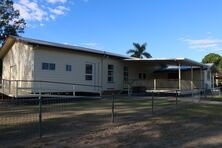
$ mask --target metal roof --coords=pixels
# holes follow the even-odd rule
[[[195,66],[208,67],[206,65],[196,61],[185,58],[152,58],[144,59],[134,58],[122,55],[104,51],[87,48],[83,47],[68,45],[63,44],[59,43],[50,42],[41,40],[34,39],[22,37],[13,36],[9,36],[0,51],[0,58],[2,58],[7,52],[10,48],[16,41],[20,41],[25,42],[32,44],[47,46],[56,47],[62,49],[64,49],[74,51],[85,52],[95,54],[100,54],[100,55],[116,57],[124,60],[125,62],[142,63],[153,65],[157,64],[158,65],[173,65],[177,66],[179,64],[182,66]]]
[[[82,47],[70,45],[60,44],[62,43],[57,43],[46,41],[34,39],[22,37],[14,36],[9,36],[8,38],[10,38],[14,40],[14,42],[17,41],[21,41],[33,44],[48,46],[55,47],[63,49],[66,49],[74,51],[84,52],[98,54],[107,56],[111,56],[120,58],[124,59],[128,58],[128,59],[132,57],[130,57],[122,55],[109,52],[98,50],[93,49],[89,48]],[[8,39],[5,41],[8,42],[6,41],[10,39]],[[4,44],[3,47],[4,49]]]
[[[179,66],[167,66],[167,67],[154,71],[156,72],[174,72],[179,70]],[[182,71],[190,71],[191,70],[191,66],[181,66],[180,69]],[[192,69],[195,70],[199,70],[202,69],[198,66],[193,66]],[[208,68],[203,68],[203,70],[206,70]]]
[[[207,67],[207,65],[201,63],[190,59],[184,58],[155,58],[141,59],[137,59],[133,58],[135,59],[124,59],[124,61],[129,62],[133,62],[144,63],[154,65],[152,64],[165,65],[173,65],[178,66],[180,64],[182,66],[194,66]]]

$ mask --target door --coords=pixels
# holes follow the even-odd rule
[[[96,74],[97,76],[96,69],[96,63],[88,63],[87,61],[85,68],[85,79],[87,82],[87,84],[92,85],[97,85],[96,80],[97,82],[97,79]],[[90,89],[91,91],[93,87],[93,90],[96,90],[96,87],[90,86],[91,87]]]

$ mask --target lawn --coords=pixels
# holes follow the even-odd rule
[[[222,102],[222,96],[208,96],[206,100],[213,101],[217,101]]]
[[[66,103],[43,105],[43,137],[40,141],[38,137],[38,115],[36,112],[37,106],[33,105],[33,106],[28,105],[14,106],[14,110],[1,109],[0,119],[1,119],[0,129],[1,145],[9,146],[11,145],[21,147],[29,145],[29,147],[103,147],[222,147],[221,137],[222,139],[222,118],[221,105],[195,104],[180,101],[178,102],[179,106],[175,108],[175,98],[163,99],[156,99],[154,102],[154,115],[151,111],[151,98],[121,98],[115,100],[116,104],[115,105],[116,112],[115,117],[115,123],[111,123],[111,99],[77,101]],[[18,122],[19,120],[23,121],[17,125],[6,126],[5,122],[12,122],[12,119],[8,120],[1,120],[8,115]],[[24,120],[30,116],[34,117],[31,121],[25,122]],[[9,140],[9,137],[15,137],[18,133],[20,138],[14,138]],[[28,116],[25,119],[19,119],[22,115]],[[164,112],[160,112],[163,110],[167,110]],[[20,114],[20,109],[23,114]]]

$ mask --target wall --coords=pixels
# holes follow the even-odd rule
[[[125,82],[124,88],[127,88],[128,86],[127,84],[129,83],[132,87],[143,86],[147,88],[148,89],[153,89],[154,85],[154,81],[155,75],[152,73],[160,68],[160,66],[147,64],[147,63],[139,63],[126,62],[125,60],[125,65],[128,66],[129,75],[128,76],[128,82]],[[139,80],[139,73],[144,73],[146,74],[146,78],[142,80]]]
[[[34,80],[41,80],[72,83],[103,86],[103,90],[117,90],[122,88],[123,84],[123,65],[121,60],[116,58],[110,57],[104,57],[103,55],[93,54],[67,50],[62,50],[57,48],[42,46],[40,46],[34,50],[35,60],[35,66]],[[85,80],[85,63],[92,63],[95,67],[94,76],[92,81]],[[58,85],[56,86],[52,84],[47,83],[43,84],[42,83],[42,87],[49,87],[53,88],[54,87],[55,91],[63,89],[69,91],[73,90],[71,85]],[[108,71],[107,73],[108,68],[108,64],[114,64],[114,83],[108,83],[107,81]],[[100,89],[97,87],[84,86],[76,85],[75,88],[78,91],[87,91],[98,92]],[[46,70],[42,70],[42,62],[51,63],[56,63],[56,68],[54,71]],[[72,65],[72,71],[70,72],[66,71],[66,64]]]
[[[33,55],[33,46],[31,45],[25,44],[27,43],[16,42],[6,54],[3,59],[3,68],[2,77],[3,79],[12,80],[32,80],[33,76],[33,68],[34,64]],[[27,86],[27,87],[31,86],[31,84],[19,83],[18,86],[22,87]],[[11,87],[15,87],[15,82],[11,82]]]

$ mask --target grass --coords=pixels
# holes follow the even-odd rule
[[[146,147],[174,147],[221,147],[222,143],[220,139],[222,138],[222,118],[221,105],[197,104],[191,104],[180,101],[177,104],[189,104],[189,106],[181,108],[180,106],[175,110],[175,98],[161,99],[154,99],[154,111],[157,113],[164,109],[174,109],[166,113],[152,116],[145,116],[151,114],[151,104],[152,102],[150,98],[144,97],[146,98],[119,98],[115,99],[115,123],[111,124],[111,99],[89,100],[77,101],[66,103],[43,105],[43,127],[42,131],[44,136],[42,140],[38,140],[38,106],[34,105],[26,105],[22,104],[18,105],[5,106],[0,108],[0,145],[4,145],[23,146],[28,145],[31,147],[44,147],[48,146],[67,147]],[[10,123],[15,122],[17,123],[12,125]]]
[[[209,96],[208,95],[207,100],[212,101],[217,101],[222,102],[222,96]]]

